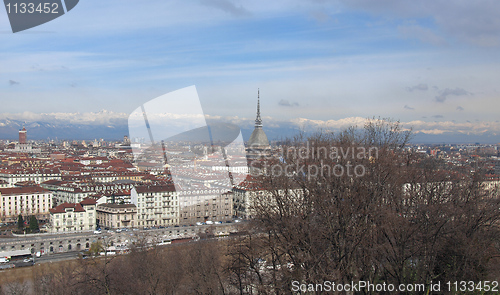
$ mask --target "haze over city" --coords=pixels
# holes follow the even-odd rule
[[[87,126],[91,131],[82,133],[81,138],[103,137],[119,139],[127,131],[126,118],[139,105],[166,93],[196,84],[203,109],[208,118],[236,123],[250,134],[255,111],[256,93],[260,87],[264,127],[272,140],[283,134],[291,135],[296,131],[336,130],[353,125],[361,126],[366,118],[379,117],[399,120],[416,134],[415,141],[434,142],[470,142],[499,143],[498,98],[499,29],[499,3],[487,0],[478,5],[464,1],[450,3],[446,1],[421,2],[379,1],[376,5],[369,1],[255,1],[203,0],[188,4],[182,1],[152,1],[147,6],[120,1],[82,2],[67,15],[35,28],[14,34],[10,30],[6,12],[0,10],[0,89],[2,104],[0,115],[0,136],[5,139],[15,139],[17,131],[25,124],[33,131],[41,123],[56,124],[43,132],[43,138],[67,137],[59,132],[70,124]]]

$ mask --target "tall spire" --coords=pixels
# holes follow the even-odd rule
[[[262,120],[260,114],[260,89],[258,89],[258,99],[257,110],[257,114],[255,122],[255,127],[262,127]]]

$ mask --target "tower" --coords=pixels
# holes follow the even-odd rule
[[[255,128],[251,135],[249,140],[247,144],[247,150],[249,158],[254,158],[252,159],[259,158],[265,156],[269,153],[270,149],[269,142],[267,136],[262,128],[263,125],[260,113],[260,90],[258,90],[258,94],[257,113],[255,123]]]
[[[24,126],[23,129],[19,131],[19,144],[26,144],[27,138],[27,131]]]

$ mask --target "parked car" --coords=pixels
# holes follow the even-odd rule
[[[101,231],[100,230],[96,230],[95,229],[94,234],[101,234]]]

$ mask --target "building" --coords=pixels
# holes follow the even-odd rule
[[[41,184],[41,186],[53,192],[53,198],[54,206],[64,203],[76,203],[80,202],[86,198],[95,196],[104,197],[103,202],[117,202],[130,203],[130,190],[133,186],[132,183],[126,182],[106,183],[84,182],[63,181],[55,180],[50,180]]]
[[[177,193],[173,184],[162,184],[158,185],[143,185],[137,186],[131,190],[131,203],[136,205],[137,209],[137,226],[151,227],[162,226],[170,226],[179,224],[179,219],[180,205]]]
[[[101,204],[97,206],[97,222],[99,227],[118,228],[131,228],[136,226],[137,220],[137,209],[136,205],[132,204]]]
[[[239,218],[246,219],[251,218],[254,214],[253,210],[254,200],[257,196],[261,196],[266,194],[266,190],[264,190],[258,181],[250,177],[242,183],[232,188],[233,196],[234,208],[234,212],[235,216]]]
[[[28,216],[34,215],[40,220],[46,220],[48,217],[52,202],[52,192],[38,186],[33,186],[29,187],[0,188],[0,220],[7,222],[16,222],[19,215]]]
[[[26,144],[27,142],[27,131],[24,126],[23,129],[19,131],[19,144]]]
[[[250,137],[247,143],[247,155],[249,159],[258,159],[270,155],[270,145],[267,136],[262,128],[263,125],[260,113],[260,91],[258,91],[258,95],[257,114],[255,122],[255,128]]]
[[[207,187],[199,185],[199,188],[182,191],[179,196],[180,204],[180,225],[190,225],[198,222],[215,221],[227,221],[232,219],[233,215],[233,192],[226,192],[221,189]]]
[[[295,202],[302,202],[304,194],[304,189],[299,187],[280,187],[274,186],[273,189],[264,189],[260,180],[249,176],[245,181],[233,188],[234,212],[237,218],[248,219],[255,217],[255,212],[256,208],[267,208],[276,209],[278,208],[277,199],[284,199]]]
[[[61,174],[59,168],[6,168],[4,169],[0,169],[0,180],[7,182],[9,187],[14,187],[16,183],[21,182],[32,181],[38,184],[50,180],[61,180]]]
[[[19,141],[16,143],[10,146],[4,150],[8,152],[25,153],[30,153],[32,154],[37,153],[41,153],[41,149],[37,148],[33,148],[32,145],[27,143],[27,131],[24,126],[19,132]]]
[[[88,198],[79,203],[64,203],[49,210],[50,212],[50,220],[48,228],[49,232],[55,233],[62,232],[90,231],[96,229],[96,199]]]

